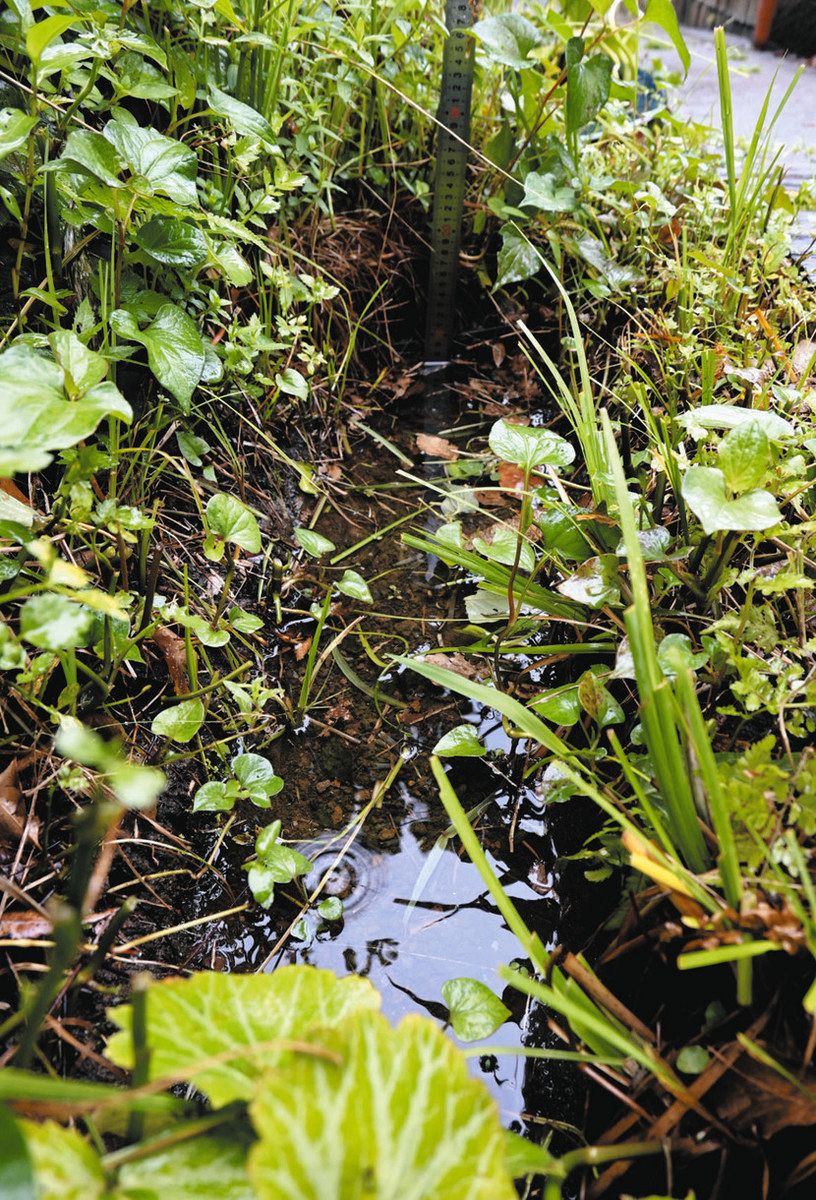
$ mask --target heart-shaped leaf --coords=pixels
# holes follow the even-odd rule
[[[208,502],[206,509],[207,523],[211,534],[224,543],[236,545],[250,554],[257,554],[261,548],[261,535],[257,520],[249,509],[236,497],[223,493],[216,493]]]
[[[156,715],[151,724],[151,731],[155,734],[167,737],[179,743],[187,743],[197,734],[204,720],[205,712],[201,699],[191,699],[167,708]]]
[[[253,753],[244,753],[234,757],[231,762],[231,767],[235,776],[252,801],[259,807],[268,808],[270,804],[270,798],[280,792],[284,785],[283,779],[276,775],[272,765],[266,757]]]
[[[735,498],[729,497],[723,472],[717,468],[693,466],[685,473],[682,486],[683,499],[698,519],[707,535],[720,531],[759,532],[780,523],[783,519],[773,495],[765,490],[754,490]]]
[[[94,615],[89,609],[58,594],[43,593],[29,598],[22,607],[20,614],[20,638],[41,649],[56,651],[81,647],[88,644],[94,624]]]
[[[473,726],[466,724],[462,724],[453,728],[440,739],[434,747],[432,753],[438,756],[447,757],[480,757],[485,755],[486,749],[475,734]]]
[[[522,205],[531,206],[546,212],[566,212],[574,210],[576,206],[576,194],[571,187],[559,184],[555,175],[551,173],[540,174],[532,172],[526,176],[524,183],[525,190]]]
[[[214,112],[225,118],[236,133],[261,139],[274,146],[278,143],[274,129],[262,115],[245,103],[230,96],[211,83],[209,91],[209,102]]]
[[[37,124],[37,118],[29,115],[16,108],[6,107],[0,110],[0,160],[24,146],[32,129]]]
[[[504,225],[501,230],[502,242],[497,261],[497,274],[494,290],[516,282],[522,282],[536,275],[541,265],[541,259],[538,252],[529,240],[514,225]]]
[[[115,148],[119,156],[130,168],[135,178],[131,181],[137,191],[165,195],[179,205],[192,205],[197,203],[196,183],[198,162],[194,151],[181,141],[161,134],[152,129],[139,126],[135,119],[123,110],[118,110],[118,115],[106,124],[103,135]]]
[[[337,584],[338,590],[354,599],[367,604],[373,603],[373,597],[367,583],[357,571],[347,569]]]
[[[609,97],[611,87],[612,59],[604,53],[598,53],[587,59],[578,56],[577,47],[570,56],[570,47],[577,42],[581,43],[580,55],[584,54],[581,38],[571,38],[567,45],[567,96],[565,110],[567,137],[574,137],[578,131],[594,119]]]
[[[767,435],[757,421],[752,420],[741,424],[727,433],[718,446],[718,460],[728,488],[731,492],[739,494],[758,488],[765,480],[770,457],[770,443]]]
[[[176,218],[154,216],[137,231],[134,242],[154,261],[166,265],[171,265],[193,272],[207,259],[208,253],[206,238],[198,227]]]
[[[205,348],[197,326],[191,317],[175,304],[162,304],[153,321],[142,331],[132,315],[124,309],[115,310],[110,317],[111,328],[121,337],[141,343],[146,349],[151,370],[159,382],[186,410],[193,393],[201,378],[205,363]]]
[[[294,529],[295,538],[307,554],[317,558],[332,551],[336,548],[332,541],[316,531],[303,527]]]
[[[520,70],[534,66],[532,60],[528,57],[531,50],[542,44],[543,38],[536,26],[526,18],[516,13],[504,13],[494,16],[489,16],[475,23],[472,31],[483,51],[493,62]]]
[[[236,786],[230,793],[226,781],[217,780],[206,783],[197,789],[193,801],[193,811],[231,811],[235,804],[237,793]]]
[[[498,1029],[510,1015],[510,1011],[491,989],[481,982],[471,978],[461,977],[446,981],[442,987],[442,995],[449,1009],[451,1026],[458,1039],[467,1042],[477,1041],[488,1037]]]
[[[563,437],[547,429],[536,427],[511,424],[501,419],[494,423],[489,433],[489,445],[492,452],[503,461],[516,464],[529,473],[539,466],[547,464],[562,468],[568,466],[575,459],[575,450]]]
[[[556,587],[558,592],[571,599],[595,609],[620,602],[617,558],[613,555],[601,555],[587,560],[579,566],[575,572]]]
[[[711,430],[732,430],[746,422],[756,421],[771,441],[783,440],[793,434],[793,427],[788,421],[769,411],[742,408],[737,405],[713,405],[701,406],[681,415],[678,419],[693,437],[700,438]]]

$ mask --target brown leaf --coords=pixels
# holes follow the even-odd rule
[[[299,641],[294,644],[294,654],[296,661],[301,661],[308,654],[312,641],[312,637]]]
[[[797,382],[803,382],[802,378],[816,355],[816,341],[805,339],[798,342],[793,352],[791,359],[791,364],[794,375]]]
[[[26,818],[22,803],[22,793],[17,784],[18,762],[14,759],[0,774],[0,835],[12,841],[19,841],[24,835],[26,828]],[[28,835],[35,846],[39,846],[38,835],[40,822],[33,820],[28,823]]]
[[[186,694],[190,689],[190,685],[187,667],[185,644],[184,639],[167,627],[158,626],[153,634],[153,640],[162,652],[176,695]]]
[[[498,469],[498,480],[501,488],[516,492],[522,490],[524,477],[521,469],[515,464],[500,462]],[[530,483],[532,487],[540,486],[546,482],[541,475],[533,473],[530,478]]]
[[[478,677],[478,672],[471,662],[461,654],[457,653],[450,655],[439,653],[424,656],[423,661],[432,665],[447,669],[467,679],[473,679]]]
[[[0,936],[12,939],[24,939],[45,937],[50,935],[52,928],[52,923],[49,917],[32,910],[23,912],[15,911],[7,911],[0,916]]]
[[[494,363],[497,368],[501,366],[505,359],[507,353],[505,344],[500,341],[492,344],[491,349],[492,356]]]
[[[459,455],[458,449],[454,444],[447,440],[437,436],[420,433],[415,438],[417,448],[426,455],[451,461],[456,460]]]
[[[795,1072],[802,1090],[781,1076],[776,1071],[762,1063],[743,1057],[724,1082],[722,1094],[718,1096],[717,1111],[720,1118],[739,1129],[746,1129],[756,1124],[764,1137],[768,1138],[790,1126],[807,1126],[816,1124],[816,1074]]]

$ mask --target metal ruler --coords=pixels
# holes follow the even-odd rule
[[[445,16],[448,33],[444,51],[442,78],[438,112],[437,148],[432,219],[432,240],[425,348],[425,365],[429,370],[447,363],[455,315],[458,268],[467,167],[474,63],[474,41],[466,32],[478,15],[479,0],[446,0]]]

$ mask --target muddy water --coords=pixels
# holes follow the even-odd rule
[[[270,754],[288,787],[275,802],[287,838],[315,863],[301,891],[295,885],[283,890],[268,914],[253,904],[245,915],[211,928],[211,963],[235,971],[272,970],[283,962],[298,962],[367,976],[382,994],[384,1012],[394,1021],[413,1011],[447,1022],[441,986],[452,977],[476,978],[500,994],[513,1015],[489,1040],[490,1048],[556,1045],[543,1016],[512,989],[504,989],[496,968],[518,959],[519,948],[451,830],[429,773],[427,754],[439,737],[462,719],[472,721],[489,754],[484,760],[449,760],[450,777],[465,808],[471,812],[492,865],[526,921],[549,946],[558,940],[562,896],[553,838],[536,793],[521,784],[526,747],[510,740],[493,714],[484,714],[400,671],[385,672],[380,686],[404,707],[379,706],[334,667],[299,728],[271,746]],[[423,504],[434,495],[421,486],[422,477],[446,485],[445,473],[417,452],[416,433],[441,434],[462,448],[477,444],[497,413],[494,398],[486,415],[467,382],[453,393],[404,403],[400,413],[378,421],[378,432],[413,463],[414,484],[398,474],[405,461],[368,437],[344,471],[342,501],[322,510],[313,526],[342,549],[405,514],[417,514],[401,528],[431,528],[439,521]],[[373,613],[340,597],[332,634],[365,613],[359,627],[378,656],[448,646],[473,637],[461,634],[463,586],[452,586],[447,570],[399,543],[399,529],[342,561],[369,581],[374,595]],[[529,1129],[542,1119],[579,1120],[580,1091],[569,1071],[509,1053],[479,1053],[478,1042],[469,1064],[495,1094],[507,1126]],[[331,578],[310,562],[285,599],[277,668],[279,682],[295,696],[301,683],[290,647],[315,629],[307,608]],[[357,635],[340,643],[345,662],[369,688],[380,674]],[[342,920],[325,920],[304,899],[322,884],[321,899],[334,895],[343,902]],[[401,770],[379,805],[371,806],[372,790],[402,758]],[[294,523],[307,524],[314,512],[308,501]],[[498,404],[514,405],[511,386],[501,389]]]

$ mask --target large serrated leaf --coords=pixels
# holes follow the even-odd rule
[[[107,1192],[104,1173],[97,1153],[79,1133],[72,1129],[63,1127],[51,1121],[38,1124],[26,1121],[23,1127],[27,1145],[34,1167],[37,1189],[37,1200],[100,1200]]]
[[[362,1014],[321,1035],[318,1044],[340,1056],[340,1064],[307,1055],[291,1055],[282,1069],[264,1077],[250,1111],[260,1140],[250,1153],[250,1175],[260,1200],[512,1200],[516,1194],[505,1166],[504,1139],[496,1107],[481,1082],[469,1076],[465,1060],[430,1020],[410,1015],[394,1030],[381,1015]]]
[[[217,1105],[251,1096],[257,1075],[280,1060],[280,1050],[270,1044],[283,1039],[303,1039],[312,1028],[331,1026],[357,1009],[378,1009],[380,1001],[377,991],[364,979],[354,976],[338,979],[332,972],[303,966],[285,966],[268,975],[238,976],[206,971],[185,979],[170,979],[154,987],[148,995],[147,1038],[151,1050],[150,1073],[153,1079],[169,1075],[190,1080]],[[112,1036],[106,1049],[112,1061],[127,1068],[131,1066],[131,1006],[120,1006],[109,1011],[110,1017],[123,1031]],[[224,1059],[198,1070],[198,1064],[219,1054]]]

